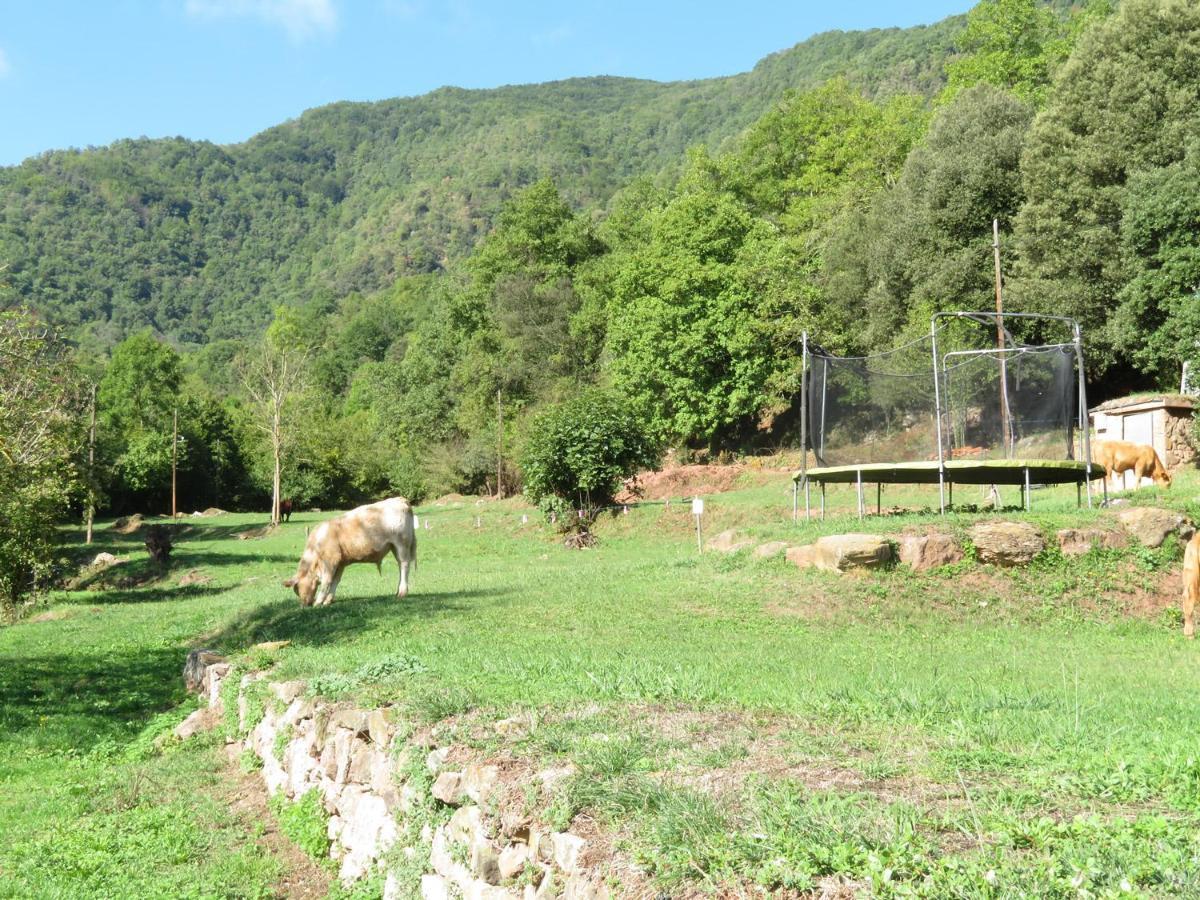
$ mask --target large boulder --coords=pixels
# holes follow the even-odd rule
[[[1120,511],[1118,518],[1123,528],[1143,545],[1152,548],[1160,547],[1168,534],[1177,533],[1184,537],[1190,537],[1194,530],[1189,520],[1180,513],[1153,507],[1133,507]]]
[[[981,522],[971,528],[970,537],[976,549],[978,559],[982,562],[1007,567],[1026,565],[1045,549],[1045,541],[1039,529],[1029,523],[1007,522]]]
[[[840,573],[853,569],[870,569],[884,567],[892,558],[891,544],[882,536],[865,534],[845,534],[822,537],[815,544],[792,548],[787,551],[787,559],[802,568],[812,567]]]
[[[1108,549],[1123,547],[1127,541],[1126,537],[1123,533],[1103,528],[1069,528],[1057,531],[1056,536],[1061,553],[1068,557],[1080,556],[1088,552],[1094,547],[1100,547]]]
[[[905,564],[918,571],[931,569],[959,562],[964,558],[964,553],[957,540],[951,535],[940,533],[934,533],[925,535],[902,535],[898,541],[898,559],[900,563]]]

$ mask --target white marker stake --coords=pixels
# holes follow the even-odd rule
[[[528,518],[527,514],[523,514],[521,518],[521,522],[523,525],[528,523]]]
[[[696,528],[698,552],[702,553],[702,540],[701,519],[704,512],[704,499],[697,497],[692,499],[692,512],[696,521]]]
[[[414,515],[413,520],[414,518],[414,530],[421,528],[419,515]]]
[[[479,528],[481,527],[481,518],[477,516],[476,519],[476,527]]]

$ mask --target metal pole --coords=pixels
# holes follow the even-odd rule
[[[821,488],[820,518],[823,522],[825,518],[826,506],[826,485],[824,481],[821,481]]]
[[[807,332],[805,330],[802,334],[802,355],[800,428],[801,470],[803,477],[807,480],[807,450],[808,432],[807,428],[808,408],[807,396],[808,390],[807,382],[808,342]]]
[[[942,434],[942,424],[940,396],[940,380],[938,370],[938,361],[936,331],[936,313],[931,319],[931,330],[932,356],[935,396],[935,428],[937,435],[939,486],[939,501],[941,514],[945,515],[945,480],[944,457]]]
[[[1078,372],[1079,410],[1080,429],[1082,436],[1085,463],[1087,467],[1085,484],[1087,493],[1088,509],[1092,508],[1090,435],[1090,420],[1087,405],[1086,384],[1082,346],[1081,329],[1076,321],[1074,327],[1074,341],[1076,352]],[[1107,484],[1104,489],[1106,505],[1107,503]]]
[[[497,489],[496,493],[497,499],[503,499],[502,473],[503,461],[503,431],[502,398],[501,389],[497,388]]]
[[[877,482],[877,515],[881,515],[881,496],[882,484],[881,482]]]
[[[1029,468],[1025,466],[1024,471],[1025,506],[1026,511],[1029,511],[1031,507],[1030,478]]]
[[[176,490],[176,479],[177,443],[178,439],[177,432],[177,406],[173,413],[172,461],[171,480],[171,517],[173,521],[177,515]]]
[[[862,478],[862,473],[861,469],[857,469],[857,493],[858,515],[860,521],[863,517],[864,513],[863,483]]]
[[[85,543],[89,545],[93,542],[95,509],[96,503],[95,480],[95,465],[94,461],[96,432],[96,385],[92,384],[91,392],[89,440],[88,459],[88,504],[86,514],[86,530]]]
[[[806,511],[806,520],[811,520],[811,508],[810,485],[807,477],[804,482],[804,487]]]
[[[792,522],[795,524],[798,518],[798,495],[799,485],[797,481],[793,478],[792,505]]]
[[[995,273],[995,290],[997,325],[997,340],[1000,353],[999,361],[1000,365],[1001,387],[1000,393],[1001,411],[1002,437],[1006,458],[1012,458],[1011,421],[1007,391],[1006,360],[1004,353],[1005,348],[1003,322],[1002,289],[998,219],[993,219],[993,242]]]
[[[822,396],[821,409],[820,454],[816,457],[818,463],[824,465],[825,463],[825,445],[826,429],[825,424],[826,420],[827,400],[828,369],[829,363],[828,359],[823,358]]]

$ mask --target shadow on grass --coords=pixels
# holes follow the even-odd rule
[[[101,606],[106,605],[185,601],[209,595],[225,593],[229,587],[195,584],[181,586],[164,580],[127,588],[116,588],[106,589],[99,586],[82,589],[82,593],[78,592],[64,593],[61,597],[60,602],[67,605]]]
[[[509,591],[475,589],[413,595],[399,601],[393,596],[336,600],[329,607],[304,607],[292,596],[265,604],[242,613],[223,628],[205,638],[205,644],[225,652],[234,652],[263,641],[289,640],[296,644],[315,645],[328,644],[369,631],[381,623],[400,625],[433,615],[467,611],[469,607],[456,601],[474,598],[504,596]]]
[[[185,696],[181,675],[184,653],[179,649],[146,649],[133,652],[76,652],[65,654],[0,656],[0,731],[6,738],[26,741],[46,750],[78,749],[84,752],[103,739],[121,740],[136,732],[151,716],[177,705]]]

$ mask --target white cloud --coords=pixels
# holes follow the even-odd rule
[[[11,67],[8,58],[3,49],[0,49],[0,79],[6,76],[11,72]]]
[[[332,0],[186,0],[185,8],[188,15],[201,19],[251,18],[270,25],[281,27],[293,41],[301,42],[320,33],[335,30],[337,23],[337,12]]]

